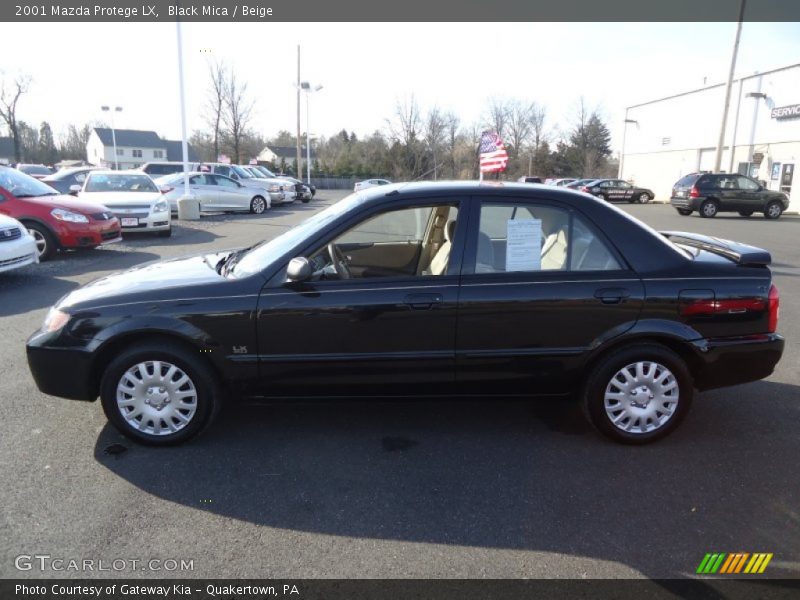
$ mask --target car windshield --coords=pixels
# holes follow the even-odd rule
[[[240,178],[245,179],[250,179],[255,177],[252,174],[241,167],[237,165],[232,165],[231,168],[232,172],[239,176]]]
[[[259,165],[254,167],[256,169],[263,173],[266,177],[271,178],[273,178],[277,176],[267,168]]]
[[[29,165],[20,167],[20,170],[24,172],[29,174],[48,175],[52,174],[53,170],[45,166],[41,165]]]
[[[0,167],[0,186],[12,195],[18,198],[46,196],[59,194],[53,188],[26,174],[13,168],[5,167]]]
[[[158,192],[156,185],[147,175],[139,174],[118,174],[94,174],[90,175],[85,188],[85,192]]]
[[[352,194],[290,229],[283,234],[269,241],[259,243],[244,253],[230,273],[235,278],[244,278],[260,272],[274,260],[282,256],[304,240],[313,236],[319,231],[343,214],[365,200],[361,194]]]

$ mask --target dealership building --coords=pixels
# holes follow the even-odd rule
[[[725,94],[725,84],[718,84],[631,106],[626,109],[620,167],[620,178],[653,190],[657,200],[668,201],[674,183],[684,175],[692,172],[713,170],[721,123]],[[794,177],[795,166],[800,164],[800,63],[789,66],[740,78],[733,81],[720,171],[751,175],[770,189],[784,191],[790,197],[790,206],[787,212],[800,213],[800,179]]]

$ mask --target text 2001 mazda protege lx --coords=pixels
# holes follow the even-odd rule
[[[686,233],[658,233],[622,211],[589,195],[546,186],[461,183],[391,185],[355,193],[273,240],[244,249],[157,262],[99,279],[63,297],[27,344],[29,366],[41,391],[68,399],[101,400],[108,419],[125,435],[145,443],[161,445],[185,441],[208,426],[224,402],[239,397],[288,397],[467,396],[579,397],[591,422],[608,437],[627,443],[651,442],[673,430],[688,411],[695,391],[756,380],[770,375],[782,355],[784,339],[776,333],[779,295],[771,280],[769,252],[743,244]]]

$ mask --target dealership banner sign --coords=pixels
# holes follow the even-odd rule
[[[780,107],[773,108],[771,112],[771,117],[775,119],[784,119],[795,118],[800,117],[800,103],[797,104]]]

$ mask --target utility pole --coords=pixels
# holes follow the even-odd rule
[[[716,151],[714,167],[714,172],[719,172],[721,167],[723,149],[732,85],[735,69],[741,33],[746,0],[741,0],[736,34],[731,58],[730,67],[725,92],[725,98],[719,136]],[[734,149],[731,146],[730,150],[732,154]]]
[[[297,84],[296,88],[297,118],[296,141],[296,161],[295,176],[299,179],[301,176],[301,141],[300,137],[301,131],[301,108],[300,104],[301,100],[301,92],[300,51],[300,46],[298,43],[297,50]]]

